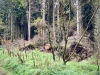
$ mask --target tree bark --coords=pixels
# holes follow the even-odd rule
[[[57,4],[58,2],[57,9],[57,24],[59,27],[59,0],[56,0]]]
[[[31,16],[30,11],[30,0],[28,1],[29,3],[29,7],[28,18],[28,41],[30,41],[30,14]]]
[[[76,1],[77,5],[76,3],[77,7],[77,37],[79,34],[80,29],[78,28],[80,28],[79,23],[79,0]]]
[[[43,0],[43,6],[42,4],[43,8],[42,7],[43,10],[43,24],[45,24],[45,0]]]
[[[55,25],[55,1],[53,1],[53,36],[54,40],[53,43],[56,44],[56,38]]]
[[[11,11],[11,41],[13,41],[13,21],[12,10]]]

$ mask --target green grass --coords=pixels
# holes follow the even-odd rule
[[[10,72],[6,74],[9,75],[100,75],[100,74],[96,74],[100,72],[96,72],[97,68],[98,67],[94,64],[90,64],[92,63],[86,60],[79,62],[67,62],[66,66],[65,64],[64,66],[62,60],[59,60],[57,56],[56,55],[56,60],[55,63],[52,59],[52,54],[48,53],[44,53],[40,52],[37,50],[33,51],[33,52],[31,51],[27,52],[27,57],[26,59],[25,52],[21,52],[21,58],[25,59],[24,60],[24,64],[21,64],[20,59],[19,61],[18,57],[13,56],[9,56],[7,52],[6,53],[6,50],[4,54],[2,49],[0,49],[0,65],[4,70],[5,68],[6,72]],[[13,52],[16,53],[16,51]]]

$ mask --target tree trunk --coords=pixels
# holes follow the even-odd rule
[[[50,36],[51,38],[50,34],[51,36],[50,26],[48,26],[48,31],[49,41],[51,48],[53,59],[55,62],[55,57],[54,48],[52,46],[52,42]]]
[[[29,1],[29,7],[28,18],[28,41],[30,41],[30,14],[31,16],[30,11],[30,0]]]
[[[57,8],[57,24],[59,27],[59,0],[55,1],[58,3]]]
[[[12,11],[11,12],[11,41],[13,41],[13,22]]]
[[[76,3],[77,7],[77,37],[79,34],[79,30],[80,32],[79,27],[80,29],[79,22],[79,0],[76,1],[77,5]]]
[[[55,25],[55,0],[53,3],[53,36],[54,40],[53,43],[56,44],[56,38]]]
[[[43,8],[42,7],[43,10],[43,24],[45,24],[45,0],[43,0],[43,6],[42,4]]]
[[[45,0],[43,0],[42,8],[43,12],[43,26],[45,26]],[[42,27],[41,31],[44,38],[44,29]],[[44,44],[44,43],[43,42],[43,44]]]
[[[71,15],[70,15],[71,13],[70,13],[71,12],[71,1],[69,0],[69,21],[68,21],[69,22],[68,24],[67,27],[66,27],[64,22],[65,22],[65,18],[63,18],[64,20],[63,20],[64,22],[63,21],[64,41],[65,41],[64,52],[63,52],[63,62],[65,66],[67,61],[70,59],[70,57],[67,58],[67,60],[66,60],[66,49],[67,49],[67,44],[68,44],[68,33],[69,33],[69,26],[70,26]],[[66,32],[66,30],[68,31]],[[66,29],[67,28],[67,29]]]

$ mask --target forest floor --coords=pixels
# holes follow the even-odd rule
[[[63,65],[63,63],[62,59],[59,59],[56,55],[56,59],[55,63],[52,59],[52,54],[48,53],[45,53],[41,52],[38,50],[26,52],[27,54],[27,57],[25,53],[25,52],[19,52],[21,53],[21,57],[24,61],[23,65],[20,60],[17,56],[13,56],[13,55],[10,56],[6,50],[4,52],[3,49],[1,49],[0,52],[0,65],[4,65],[2,67],[6,69],[10,72],[11,72],[13,73],[8,75],[96,75],[97,75],[97,69],[96,61],[95,57],[92,57],[87,59],[80,62],[76,62],[72,61],[74,62],[70,61],[65,64],[67,65]],[[15,50],[12,51],[16,54],[15,55],[17,54]],[[100,73],[98,72],[99,74],[98,75],[99,75]],[[7,75],[9,74],[5,74]]]
[[[71,62],[73,61],[67,62],[66,66],[63,65],[63,62],[61,58],[60,61],[57,55],[56,57],[56,61],[55,63],[52,59],[52,54],[50,53],[46,53],[38,51],[40,50],[25,51],[27,52],[23,51],[18,51],[20,45],[20,47],[23,47],[31,43],[31,44],[35,44],[33,43],[36,42],[41,38],[39,36],[35,36],[35,38],[31,40],[31,42],[23,40],[24,39],[19,40],[15,40],[14,44],[9,41],[3,47],[8,48],[12,51],[12,53],[15,53],[15,56],[12,55],[14,54],[9,55],[7,51],[5,51],[4,48],[0,50],[0,64],[1,64],[0,66],[6,69],[10,72],[15,73],[13,74],[6,74],[9,75],[34,75],[32,74],[37,75],[97,75],[96,73],[97,69],[96,60],[97,59],[96,56],[93,56],[93,58],[89,58],[80,62]],[[76,36],[72,36],[68,38],[68,43],[70,44],[75,41],[78,41],[80,38]],[[87,41],[88,41],[86,37],[83,37],[81,44],[85,46],[85,48],[89,48],[89,45]],[[23,61],[24,59],[24,64],[21,64],[21,60],[20,59],[17,55],[17,53],[21,54],[21,57]],[[1,71],[0,73],[4,75],[7,75],[4,73],[8,73],[6,71],[2,72],[1,68],[0,70]],[[62,46],[64,43],[64,41],[62,41]],[[2,51],[4,50],[4,52]],[[4,66],[1,66],[2,65]],[[98,74],[99,75],[100,73]]]

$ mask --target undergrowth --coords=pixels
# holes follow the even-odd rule
[[[66,66],[65,64],[64,66],[63,63],[61,59],[59,61],[58,57],[56,57],[56,61],[54,62],[52,58],[52,55],[49,53],[44,53],[37,51],[39,50],[31,51],[30,51],[26,53],[27,55],[27,56],[26,58],[25,52],[21,52],[20,55],[21,53],[21,57],[24,61],[24,63],[21,63],[17,56],[9,56],[6,50],[3,54],[3,49],[0,49],[0,66],[4,68],[10,72],[12,72],[12,74],[10,75],[100,75],[99,72],[96,72],[97,66],[95,64],[91,64],[90,62],[86,60],[79,62],[67,62]]]

